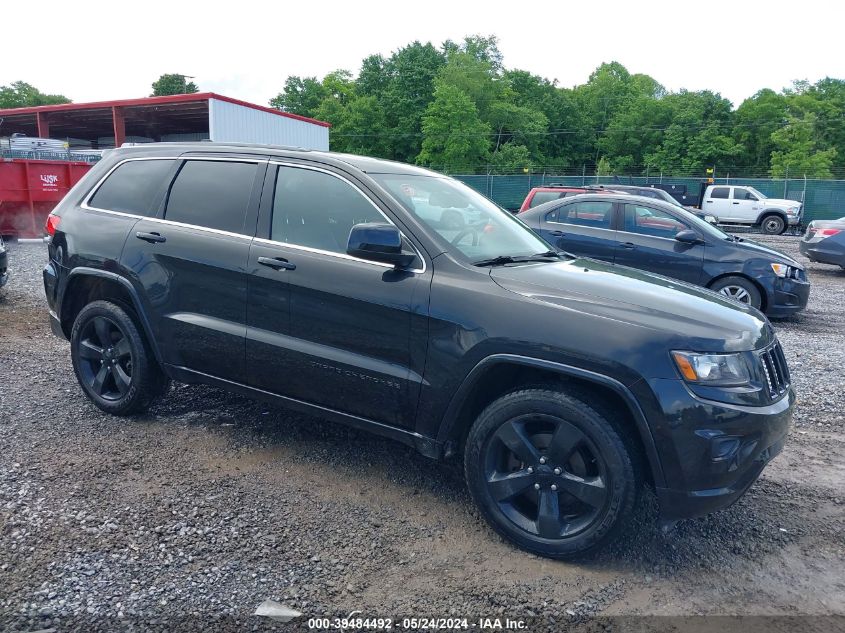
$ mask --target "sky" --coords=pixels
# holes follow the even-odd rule
[[[528,2],[429,0],[423,2],[362,0],[295,2],[248,0],[243,2],[135,1],[40,0],[37,4],[6,1],[0,15],[3,25],[3,55],[0,61],[0,86],[21,79],[48,93],[60,93],[77,102],[149,96],[151,83],[163,73],[190,74],[201,89],[264,105],[281,90],[288,75],[318,76],[340,68],[357,73],[363,58],[374,53],[388,54],[415,40],[437,44],[472,34],[497,35],[506,68],[524,69],[569,87],[586,82],[591,72],[602,62],[619,61],[631,72],[649,74],[671,91],[711,89],[737,105],[762,88],[783,89],[796,79],[845,78],[842,25],[845,21],[845,2],[805,0],[801,3],[709,0],[705,2],[674,1]]]

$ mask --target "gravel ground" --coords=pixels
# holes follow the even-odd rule
[[[0,293],[0,630],[265,630],[273,625],[251,614],[264,599],[275,599],[310,616],[337,616],[357,610],[370,617],[478,616],[524,618],[530,630],[558,630],[572,623],[587,630],[609,630],[607,616],[795,615],[845,615],[845,446],[845,374],[845,271],[808,263],[813,290],[807,311],[775,324],[791,365],[800,400],[788,446],[738,504],[713,516],[683,522],[666,534],[655,528],[653,499],[626,540],[591,562],[575,564],[543,560],[510,547],[483,524],[468,498],[458,467],[437,465],[399,444],[202,386],[178,386],[143,418],[119,419],[100,413],[82,394],[73,377],[67,343],[50,334],[39,273],[47,255],[42,244],[14,244],[10,246],[11,282]],[[767,621],[765,631],[808,629],[826,631],[845,622],[823,618]],[[756,238],[799,257],[796,237]],[[649,629],[677,630],[677,620],[648,619]]]

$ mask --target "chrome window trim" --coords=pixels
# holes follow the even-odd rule
[[[109,176],[119,167],[130,162],[158,160],[184,161],[191,160],[242,162],[258,164],[266,161],[266,159],[257,159],[233,157],[221,157],[181,156],[149,156],[123,159],[111,167],[106,174],[101,177],[85,197],[80,205],[80,208],[91,211],[97,211],[126,216],[131,217],[155,219],[150,216],[146,216],[125,212],[120,212],[102,208],[90,206],[90,201]],[[190,226],[198,228],[208,228],[208,230],[217,230],[197,225],[189,225],[185,224],[182,226]]]
[[[280,166],[315,171],[329,175],[346,183],[369,203],[383,218],[390,225],[396,227],[396,225],[359,186],[344,176],[322,167],[311,165],[304,165],[300,163],[269,159],[270,164]],[[355,261],[390,269],[395,268],[391,264],[376,262],[352,256],[347,254],[324,250],[297,244],[256,237],[255,240],[263,244],[284,246],[317,254],[326,255],[348,260]],[[427,262],[418,248],[400,229],[400,234],[411,247],[422,264],[422,268],[406,269],[406,271],[418,274],[424,273],[427,269]],[[274,190],[272,204],[276,203]],[[272,217],[270,227],[272,232]]]

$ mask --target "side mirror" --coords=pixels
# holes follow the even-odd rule
[[[701,242],[699,235],[693,230],[686,229],[678,232],[675,236],[675,240],[682,243],[687,244],[696,244]]]
[[[386,223],[364,223],[354,225],[350,232],[346,251],[348,255],[362,259],[390,264],[398,268],[408,267],[414,261],[415,255],[403,252],[401,235],[397,227]]]

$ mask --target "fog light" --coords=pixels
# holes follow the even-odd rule
[[[711,459],[714,461],[720,461],[732,458],[736,453],[740,445],[740,439],[736,437],[723,436],[711,439]]]

